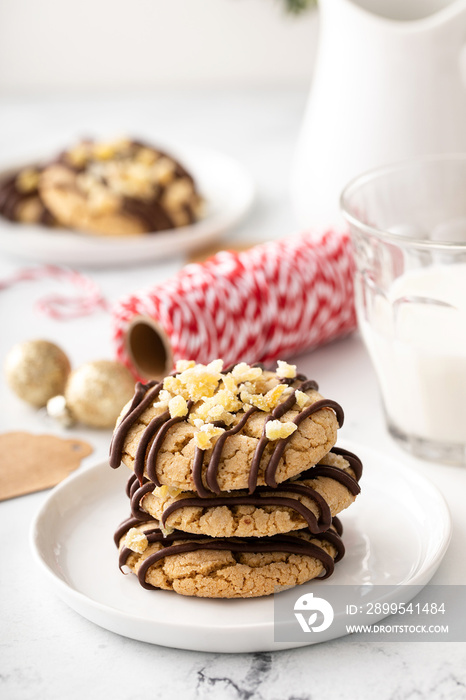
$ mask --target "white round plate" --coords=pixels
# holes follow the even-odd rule
[[[136,237],[106,237],[89,235],[64,229],[50,229],[39,225],[17,224],[0,217],[0,251],[38,262],[54,264],[97,266],[108,266],[133,263],[159,259],[172,255],[184,254],[211,244],[227,230],[240,222],[250,209],[254,198],[254,183],[249,173],[239,162],[222,153],[202,148],[186,147],[182,149],[169,149],[195,177],[199,189],[206,201],[206,213],[203,219],[191,225]],[[27,162],[3,169],[0,173],[1,179]],[[27,165],[41,160],[35,157],[28,160]]]
[[[190,598],[162,590],[150,591],[142,588],[134,575],[123,576],[118,568],[116,547],[113,542],[113,533],[119,523],[128,516],[129,508],[124,489],[129,474],[125,466],[114,471],[104,462],[70,477],[52,491],[33,523],[32,546],[36,557],[59,596],[82,616],[107,629],[130,638],[171,647],[203,651],[228,652],[248,652],[273,650],[302,646],[302,643],[275,643],[273,625],[273,596],[241,600],[221,600]],[[360,446],[347,444],[348,448],[360,455],[364,464],[361,495],[343,516],[346,556],[337,566],[330,580],[305,584],[298,590],[323,592],[327,584],[381,584],[397,586],[392,598],[383,597],[384,601],[408,602],[436,571],[447,549],[451,531],[450,517],[444,499],[433,485],[416,472],[393,460]],[[310,639],[309,644],[345,635],[345,627],[334,623],[326,633]],[[344,611],[335,610],[335,619],[343,618]],[[375,624],[381,616],[372,616]]]

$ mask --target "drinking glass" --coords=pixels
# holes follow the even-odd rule
[[[466,464],[466,154],[424,157],[374,170],[358,177],[348,184],[341,196],[342,211],[350,227],[356,263],[355,296],[359,327],[377,375],[389,433],[407,450],[424,459],[457,464]]]

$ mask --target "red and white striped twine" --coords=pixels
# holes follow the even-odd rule
[[[113,308],[114,336],[117,358],[137,374],[125,349],[125,337],[131,321],[138,316],[149,317],[157,321],[168,337],[175,362],[179,359],[191,359],[204,364],[220,356],[226,365],[239,361],[256,362],[289,357],[352,331],[356,325],[353,297],[353,262],[348,234],[329,230],[263,244],[243,252],[222,251],[203,263],[188,265],[172,278],[147,290],[124,298]]]
[[[35,306],[41,313],[58,320],[68,320],[91,314],[98,308],[109,311],[109,304],[102,295],[100,290],[94,281],[74,270],[69,268],[49,265],[21,269],[5,280],[0,280],[0,291],[13,286],[19,282],[49,278],[53,278],[58,281],[70,283],[81,291],[80,295],[72,296],[65,296],[57,294],[52,294],[37,301]]]

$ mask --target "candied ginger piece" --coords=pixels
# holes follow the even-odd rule
[[[292,379],[296,377],[296,369],[297,369],[296,365],[290,365],[284,361],[278,360],[277,365],[276,375],[281,378]]]
[[[311,399],[306,393],[299,390],[295,391],[295,396],[296,402],[301,409],[302,409],[306,406],[311,403]]]
[[[224,407],[219,404],[216,404],[211,407],[206,416],[207,422],[213,422],[219,420],[221,420],[222,415],[225,413]]]
[[[108,160],[116,156],[117,148],[117,144],[113,142],[100,142],[93,145],[93,155],[96,159],[101,160]]]
[[[204,420],[195,417],[195,414],[191,414],[188,419],[188,422],[199,429],[205,424]]]
[[[164,379],[163,389],[167,391],[172,395],[179,395],[188,400],[190,396],[189,392],[186,386],[185,387],[178,377],[169,376]]]
[[[232,369],[231,374],[237,383],[243,383],[247,381],[254,382],[262,376],[262,369],[259,367],[252,367],[246,363],[244,362],[238,364]]]
[[[143,553],[147,549],[148,545],[148,540],[144,532],[139,531],[137,528],[132,528],[127,532],[124,543],[126,547],[137,553]]]
[[[188,408],[186,400],[181,396],[178,395],[169,400],[168,405],[169,410],[171,418],[180,417],[184,417],[188,412]]]
[[[273,420],[266,423],[266,435],[268,439],[272,440],[276,440],[289,437],[293,433],[297,430],[297,425],[290,421],[286,422],[282,422],[279,420]]]
[[[259,394],[252,394],[246,391],[241,392],[241,399],[244,403],[252,405],[265,412],[269,412],[275,408],[278,404],[282,395],[286,389],[285,385],[280,384],[268,391],[265,395]]]
[[[165,537],[171,534],[175,531],[175,528],[172,527],[167,525],[163,526],[160,523],[160,529],[162,533]]]
[[[242,403],[235,394],[225,389],[221,389],[215,393],[212,397],[203,397],[202,402],[196,409],[194,416],[200,418],[205,422],[213,422],[221,420],[229,424],[234,420],[234,417],[229,415],[233,412],[239,411],[242,407]]]
[[[222,380],[224,389],[234,394],[237,394],[238,390],[238,388],[237,383],[235,379],[231,374],[227,374],[222,377]]]
[[[180,386],[186,390],[189,398],[194,401],[199,401],[205,397],[210,398],[215,392],[222,377],[221,371],[223,367],[223,360],[216,360],[206,365],[198,364],[183,371],[176,377],[170,379],[175,379],[175,382],[167,382],[167,377],[164,382],[164,388],[172,390],[170,387]],[[180,389],[174,392],[184,395]],[[165,387],[165,381],[168,385]]]
[[[222,359],[217,359],[212,361],[206,366],[208,371],[214,373],[221,373],[223,369],[223,364],[224,364]]]
[[[181,359],[176,362],[176,364],[175,368],[177,373],[180,373],[186,371],[186,370],[194,367],[196,363],[194,362],[196,361],[192,361]]]
[[[66,153],[66,157],[73,165],[77,167],[81,167],[85,165],[89,157],[90,153],[90,148],[89,144],[79,144]]]
[[[155,407],[167,407],[169,402],[173,397],[172,394],[168,391],[164,389],[162,389],[159,393],[157,397],[157,401],[152,405]]]
[[[199,449],[204,450],[209,450],[212,446],[212,439],[220,435],[224,432],[224,428],[218,428],[208,423],[203,425],[202,425],[198,432],[194,434],[194,440],[195,444]]]
[[[153,495],[164,500],[170,497],[175,497],[180,494],[182,490],[170,485],[163,485],[159,487],[155,487],[153,491],[152,490]]]
[[[20,172],[16,177],[15,185],[18,190],[23,193],[28,193],[33,191],[37,188],[39,183],[40,177],[39,171],[34,168],[26,168]]]

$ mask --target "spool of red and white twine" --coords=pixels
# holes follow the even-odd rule
[[[117,359],[127,365],[139,379],[157,378],[168,373],[178,359],[191,359],[204,364],[220,356],[226,365],[241,361],[252,362],[285,359],[352,331],[356,324],[353,300],[353,264],[348,233],[329,230],[318,234],[310,233],[264,244],[242,252],[222,251],[203,263],[190,264],[169,280],[120,300],[113,309],[114,337]]]

